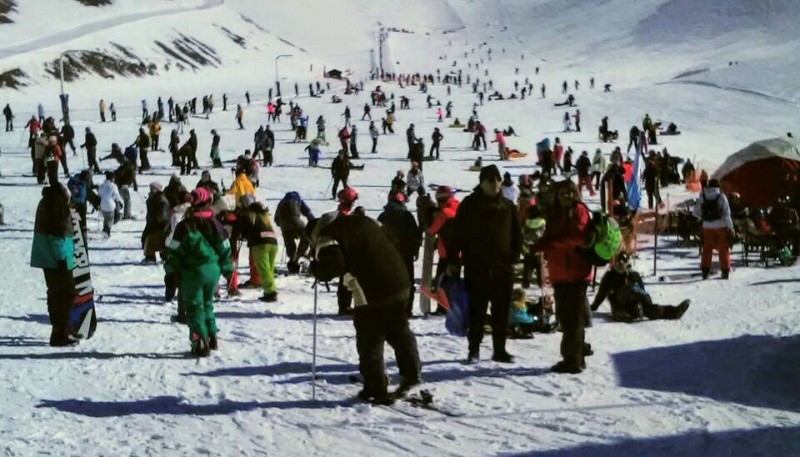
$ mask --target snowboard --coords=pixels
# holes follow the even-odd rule
[[[75,267],[72,272],[75,286],[75,295],[70,313],[70,325],[72,329],[72,338],[76,340],[90,339],[96,330],[97,320],[95,309],[95,296],[91,280],[90,265],[85,237],[80,225],[81,217],[75,209],[71,209],[71,215],[73,227],[73,232]]]
[[[429,234],[426,229],[423,240],[422,276],[421,277],[421,290],[430,286],[433,274],[433,255],[435,250],[436,244],[435,236]],[[431,313],[431,297],[422,292],[421,291],[419,303],[420,311],[426,316]]]

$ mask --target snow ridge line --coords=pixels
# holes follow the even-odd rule
[[[773,101],[791,105],[800,106],[800,103],[794,101],[779,97],[755,90],[726,85],[705,81],[700,81],[685,80],[681,81],[667,81],[656,84],[692,84],[710,87],[725,90],[739,92],[764,98]]]

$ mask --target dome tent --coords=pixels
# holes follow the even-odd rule
[[[779,137],[755,142],[728,157],[722,165],[715,172],[712,177],[719,179],[723,191],[727,193],[738,192],[746,205],[764,207],[771,206],[780,196],[795,194],[800,186],[800,141],[790,137]]]

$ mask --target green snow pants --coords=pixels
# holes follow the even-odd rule
[[[180,284],[180,294],[187,313],[187,319],[190,330],[190,340],[192,333],[197,333],[202,339],[218,333],[214,312],[213,302],[221,275],[219,264],[213,263],[182,272]]]
[[[262,287],[265,294],[276,292],[277,288],[275,281],[275,269],[276,259],[278,252],[278,244],[263,244],[261,245],[253,246],[251,250],[254,262],[258,271]]]

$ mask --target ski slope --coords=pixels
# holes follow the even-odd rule
[[[313,291],[309,277],[279,276],[277,304],[260,303],[260,291],[243,289],[243,297],[217,302],[220,350],[207,359],[190,359],[187,328],[170,322],[175,307],[163,304],[163,268],[140,265],[145,193],[151,180],[166,184],[172,174],[167,153],[151,152],[152,174],[138,177],[140,192],[132,196],[134,220],[117,224],[108,240],[101,237],[98,214],[89,215],[90,249],[100,322],[95,337],[73,348],[50,348],[43,274],[28,267],[34,215],[41,188],[30,175],[30,161],[21,127],[40,101],[50,114],[58,109],[58,82],[40,71],[22,91],[2,90],[0,101],[16,111],[15,132],[0,133],[0,202],[5,208],[5,226],[0,227],[0,249],[7,263],[0,280],[0,385],[0,451],[5,455],[294,455],[447,456],[522,455],[562,456],[749,455],[791,456],[800,454],[800,371],[795,360],[800,352],[800,273],[797,268],[743,267],[737,246],[730,280],[658,282],[657,276],[699,271],[698,250],[678,247],[670,237],[660,239],[655,275],[652,238],[642,237],[637,264],[656,303],[673,305],[688,297],[693,303],[682,320],[625,324],[610,322],[607,303],[596,314],[586,337],[595,350],[583,375],[555,375],[548,368],[558,360],[558,333],[507,343],[517,363],[465,365],[466,340],[447,335],[442,318],[413,318],[426,384],[441,404],[464,415],[456,418],[421,410],[419,418],[350,401],[359,388],[348,379],[359,371],[352,322],[336,317],[336,293],[319,288],[317,401],[311,401]],[[508,139],[510,147],[533,153],[540,138],[558,136],[577,152],[613,149],[597,140],[597,127],[604,115],[623,137],[645,115],[677,123],[683,135],[661,139],[670,152],[712,168],[752,141],[798,131],[797,36],[785,25],[800,18],[795,2],[731,0],[725,8],[681,0],[610,0],[603,2],[499,0],[264,2],[229,0],[213,8],[173,13],[127,24],[112,22],[163,2],[117,2],[90,18],[109,27],[40,49],[0,60],[1,72],[20,64],[31,74],[55,53],[108,41],[120,42],[147,60],[159,58],[151,43],[183,33],[212,45],[223,63],[193,71],[167,71],[151,77],[107,80],[91,75],[67,84],[76,133],[90,125],[106,155],[112,142],[129,145],[138,132],[139,100],[173,97],[181,102],[213,92],[217,104],[209,119],[190,119],[198,135],[200,165],[210,167],[211,128],[220,132],[222,161],[230,161],[251,145],[254,130],[267,122],[265,104],[277,54],[293,54],[279,63],[285,99],[299,103],[312,120],[325,116],[329,140],[343,124],[343,107],[350,106],[359,129],[359,150],[366,170],[350,173],[368,215],[378,217],[397,169],[407,171],[405,130],[410,122],[427,144],[434,127],[443,127],[442,160],[423,164],[426,182],[472,189],[478,176],[467,169],[478,156],[515,176],[533,171],[534,156],[500,164],[495,151],[468,150],[469,134],[441,125],[417,88],[366,80],[377,21],[415,33],[389,33],[386,65],[402,72],[458,71],[487,80],[506,96],[527,76],[537,87],[527,100],[491,101],[476,109],[489,130],[513,125],[519,136]],[[275,167],[261,170],[258,197],[273,209],[285,192],[298,190],[317,216],[331,209],[329,169],[308,169],[303,143],[294,143],[287,118],[271,126],[276,133]],[[377,83],[396,97],[410,96],[412,109],[397,111],[396,135],[381,135],[377,155],[369,154],[368,122],[361,120],[361,108]],[[307,84],[321,79],[321,67],[351,69],[355,79],[365,78],[365,94],[344,96],[342,83],[328,79],[344,104],[307,96]],[[562,133],[561,81],[581,82],[575,95],[583,117],[581,133]],[[435,99],[454,102],[454,115],[465,122],[476,99],[469,86],[447,88],[439,84],[429,87]],[[0,26],[0,37],[23,35],[45,41],[25,4],[14,23]],[[118,122],[99,123],[96,107],[100,97],[118,104]],[[249,90],[253,103],[245,107],[244,130],[237,130],[232,111]],[[247,39],[246,49],[234,44],[213,24],[224,25]],[[210,5],[210,1],[173,1],[161,11]],[[687,196],[684,189],[673,186],[661,194],[673,204]],[[211,169],[212,178],[229,186],[233,177],[228,169]],[[389,374],[396,382],[397,374],[390,348],[386,348]],[[327,166],[337,150],[334,139],[320,162]],[[83,169],[82,158],[69,153],[70,171]],[[230,95],[228,112],[221,112],[221,93]],[[163,123],[162,145],[174,126]],[[54,7],[54,0],[40,0],[38,8]],[[199,176],[182,178],[193,189]],[[541,83],[547,86],[547,98],[538,98]],[[373,107],[372,116],[379,122],[383,111]],[[294,98],[293,82],[299,82],[300,97]]]

